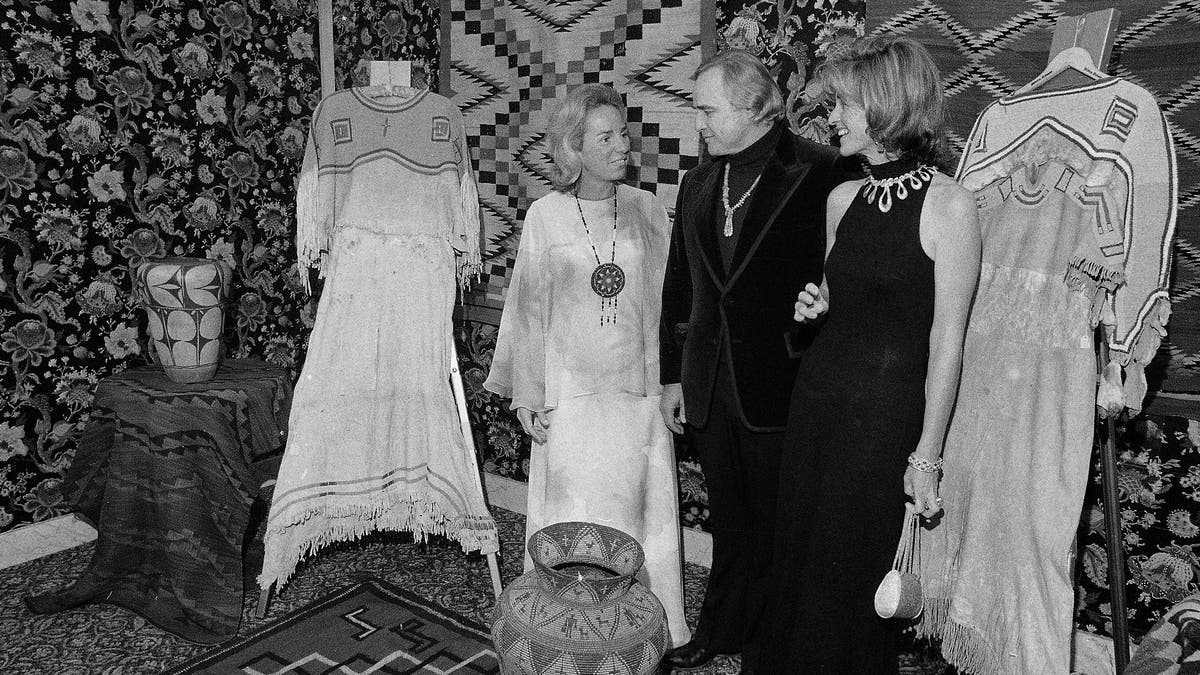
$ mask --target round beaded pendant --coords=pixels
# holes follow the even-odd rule
[[[626,278],[624,270],[615,263],[617,224],[617,195],[614,189],[613,200],[613,236],[610,262],[602,262],[591,236],[591,233],[577,195],[575,200],[581,221],[597,264],[592,273],[590,280],[591,288],[601,299],[600,325],[613,324],[617,319],[617,296],[625,288]]]
[[[612,298],[618,295],[623,289],[625,285],[625,274],[621,267],[614,262],[609,262],[601,264],[595,268],[591,276],[591,286],[593,291],[602,298]]]

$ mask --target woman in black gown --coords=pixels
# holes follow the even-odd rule
[[[873,591],[889,568],[898,543],[906,493],[925,518],[934,517],[943,506],[937,492],[942,446],[958,384],[965,325],[979,270],[980,242],[974,197],[937,169],[945,159],[943,98],[937,70],[925,49],[909,38],[884,37],[859,40],[842,56],[825,64],[816,76],[836,101],[828,120],[840,140],[840,153],[864,157],[870,176],[836,187],[827,202],[827,259],[823,286],[809,285],[796,302],[797,321],[824,321],[818,336],[804,356],[792,396],[788,433],[792,455],[783,461],[773,575],[774,589],[761,635],[743,673],[897,673],[896,627],[875,616]]]

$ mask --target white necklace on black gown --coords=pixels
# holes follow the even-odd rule
[[[936,168],[929,165],[919,163],[911,159],[905,158],[870,167],[870,172],[865,179],[862,192],[868,204],[875,204],[878,198],[877,205],[881,212],[886,213],[892,208],[894,188],[896,200],[905,200],[911,191],[915,191],[931,181],[937,172]],[[909,166],[913,168],[899,172]]]

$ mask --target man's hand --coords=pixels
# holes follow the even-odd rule
[[[519,420],[525,433],[532,437],[535,443],[542,444],[546,443],[547,437],[547,430],[550,425],[547,412],[533,411],[527,408],[517,407],[516,413]]]
[[[665,384],[660,402],[660,411],[667,427],[675,434],[684,434],[683,425],[687,423],[683,399],[681,384]]]

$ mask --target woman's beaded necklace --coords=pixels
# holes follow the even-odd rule
[[[612,249],[609,262],[602,262],[593,240],[577,192],[574,196],[578,212],[597,264],[591,275],[591,288],[601,299],[600,325],[617,322],[617,297],[627,283],[625,273],[621,267],[615,263],[615,257],[617,234],[617,194],[614,188],[613,201],[613,230]]]

